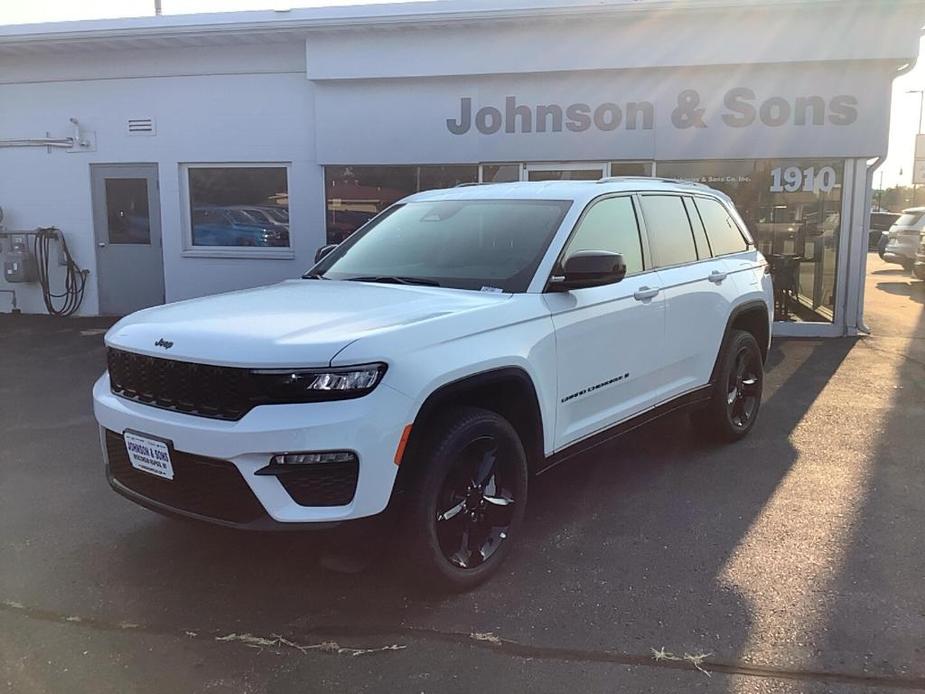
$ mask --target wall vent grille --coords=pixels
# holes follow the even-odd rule
[[[136,119],[128,119],[127,124],[127,131],[129,135],[155,135],[155,121],[151,118],[138,118]]]

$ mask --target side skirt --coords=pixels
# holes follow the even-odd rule
[[[542,474],[568,459],[582,454],[622,436],[627,433],[667,415],[704,405],[712,398],[713,385],[706,385],[655,407],[631,418],[589,436],[568,446],[546,458],[545,462],[538,470],[536,474]]]

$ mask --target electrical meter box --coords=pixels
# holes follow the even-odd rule
[[[37,266],[35,258],[25,242],[14,242],[10,250],[2,254],[3,266],[3,278],[10,283],[37,282]]]

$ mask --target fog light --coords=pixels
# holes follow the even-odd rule
[[[279,454],[272,457],[270,463],[272,465],[297,465],[327,463],[342,463],[357,462],[356,454],[350,451],[329,451],[325,452],[312,452]]]

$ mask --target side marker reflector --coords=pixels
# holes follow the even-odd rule
[[[396,466],[400,465],[409,439],[412,428],[412,424],[409,424],[404,427],[395,455],[394,462]]]

